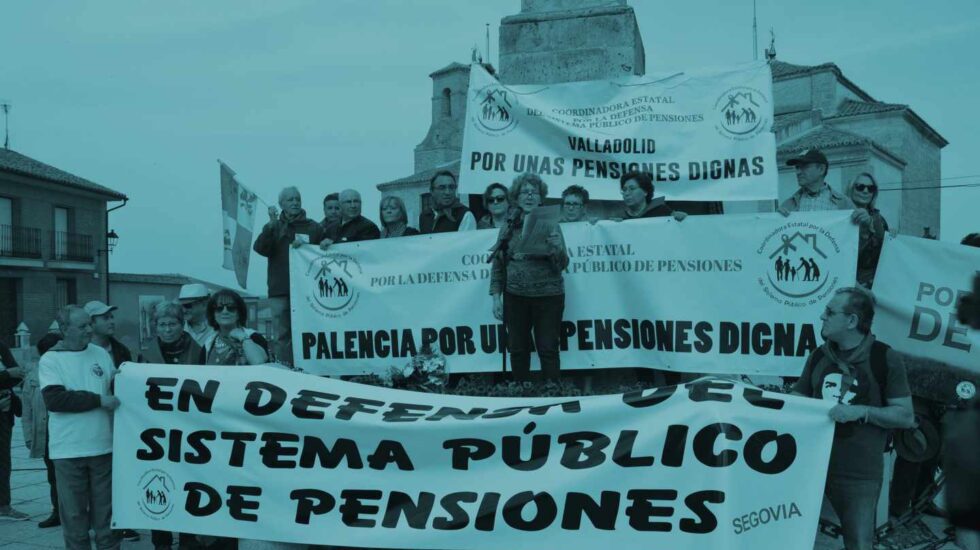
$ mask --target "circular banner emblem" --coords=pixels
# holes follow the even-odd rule
[[[779,303],[796,307],[814,304],[826,298],[837,286],[839,277],[829,269],[831,259],[840,252],[837,242],[825,229],[810,223],[795,222],[784,226],[771,233],[763,242],[758,252],[762,257],[767,271],[757,280],[765,293]]]
[[[770,125],[768,98],[758,90],[748,87],[734,87],[722,94],[716,101],[714,108],[717,119],[716,128],[720,134],[734,140],[743,140],[751,138],[768,129]]]
[[[359,297],[357,282],[363,272],[358,262],[351,256],[339,253],[332,253],[312,261],[306,273],[308,288],[306,293],[307,301],[314,309],[323,315],[334,318],[346,316],[357,304]]]
[[[498,84],[491,84],[474,91],[477,104],[476,112],[470,114],[470,118],[476,129],[488,135],[499,136],[506,134],[516,128],[518,122],[515,117],[516,105],[512,97],[512,93]]]
[[[153,469],[144,473],[137,483],[139,494],[137,501],[137,506],[143,514],[153,519],[162,519],[168,516],[174,509],[174,502],[173,497],[176,485],[170,475],[161,470]]]

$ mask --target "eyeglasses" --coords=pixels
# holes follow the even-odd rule
[[[205,300],[198,300],[196,301],[183,303],[182,305],[183,309],[188,310],[192,308],[196,305],[201,303]]]
[[[507,201],[507,200],[506,196],[496,195],[498,196],[492,196],[488,199],[488,203],[491,204],[497,204],[502,203]]]
[[[222,311],[233,312],[237,313],[237,306],[234,304],[229,304],[217,304],[215,307],[215,311],[218,312]]]
[[[843,314],[846,313],[842,310],[834,310],[828,307],[825,307],[823,315],[826,317],[830,317],[836,314]]]
[[[854,189],[861,192],[868,191],[873,193],[877,191],[877,186],[874,184],[854,184]]]
[[[565,202],[564,201],[563,206],[567,208],[578,208],[583,206],[583,204],[582,203],[570,202]]]
[[[523,196],[539,196],[540,192],[536,189],[532,188],[526,188],[521,190],[518,194],[518,195]]]
[[[434,191],[454,191],[458,188],[457,184],[452,184],[448,185],[441,185],[433,187]]]

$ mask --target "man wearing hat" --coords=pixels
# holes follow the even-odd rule
[[[185,325],[185,330],[190,334],[197,344],[203,347],[214,337],[215,330],[207,321],[206,314],[208,301],[210,293],[207,287],[200,283],[184,284],[180,289],[178,300],[184,309]]]
[[[130,350],[114,337],[115,331],[114,311],[118,307],[108,305],[96,300],[84,304],[83,309],[92,319],[92,343],[105,349],[112,357],[114,365],[117,369],[125,362],[133,360]]]
[[[787,165],[795,168],[799,189],[779,206],[782,213],[833,210],[852,210],[856,207],[849,198],[831,188],[825,181],[829,166],[827,158],[819,149],[811,148],[800,155],[787,161]]]
[[[883,479],[883,455],[889,430],[911,428],[915,422],[911,396],[904,364],[900,356],[870,333],[875,305],[873,294],[862,287],[839,288],[821,315],[821,336],[826,342],[810,354],[799,379],[793,387],[793,393],[836,403],[828,413],[836,425],[824,492],[839,518],[845,546],[849,550],[871,550],[875,531],[876,507]]]

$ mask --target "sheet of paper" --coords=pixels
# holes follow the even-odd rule
[[[520,246],[515,252],[519,253],[539,255],[546,255],[551,253],[547,243],[547,238],[558,229],[560,217],[560,205],[550,205],[536,208],[530,211],[525,218]]]

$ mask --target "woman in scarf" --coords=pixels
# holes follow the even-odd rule
[[[663,197],[653,199],[655,189],[652,173],[634,171],[623,175],[620,180],[621,189],[624,205],[624,220],[632,219],[673,216],[677,221],[681,221],[687,217],[686,212],[674,210],[667,205]]]
[[[879,190],[874,177],[870,173],[864,172],[857,175],[847,189],[847,195],[857,207],[852,215],[852,220],[860,226],[857,272],[857,279],[858,283],[868,288],[872,287],[884,239],[885,234],[889,229],[888,223],[876,207],[876,203]]]
[[[544,378],[559,379],[559,335],[565,300],[562,272],[568,265],[569,259],[560,226],[546,238],[547,253],[536,254],[514,253],[522,248],[522,228],[526,214],[541,204],[547,195],[547,185],[536,174],[526,173],[516,177],[509,191],[511,202],[517,205],[514,222],[503,227],[494,250],[490,286],[494,316],[506,324],[512,369],[515,379],[521,381],[529,379],[531,335],[532,331]]]
[[[418,235],[420,231],[407,225],[407,213],[405,205],[402,199],[396,196],[389,196],[381,199],[379,210],[380,210],[379,217],[382,223],[381,234],[381,239],[388,238],[406,236]]]
[[[488,213],[479,220],[477,224],[478,229],[499,228],[503,227],[507,222],[508,212],[510,208],[510,202],[508,198],[508,190],[503,184],[494,182],[490,184],[483,193],[483,203]]]
[[[247,316],[247,307],[242,297],[233,291],[223,288],[210,297],[206,314],[208,321],[216,330],[216,336],[205,346],[203,363],[209,365],[256,365],[268,362],[268,344],[264,337],[256,331],[245,327]]]
[[[175,301],[162,301],[154,305],[151,315],[151,325],[156,336],[145,351],[139,355],[138,362],[145,363],[168,364],[182,364],[187,365],[199,363],[201,348],[189,333],[184,330],[184,318],[182,305]]]

